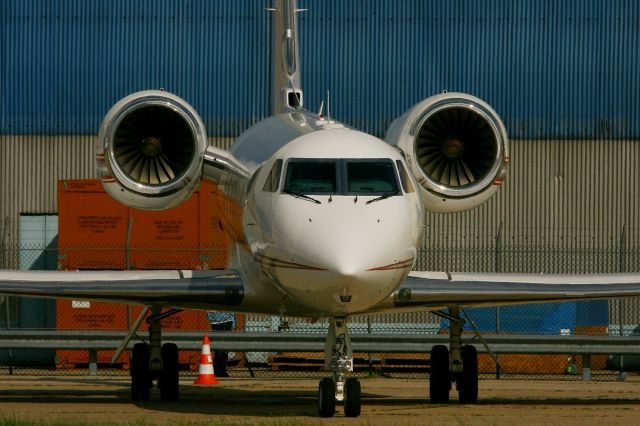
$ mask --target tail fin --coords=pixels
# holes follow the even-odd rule
[[[275,6],[272,10],[272,73],[273,77],[272,86],[272,113],[277,114],[293,108],[299,108],[303,106],[303,96],[301,88],[299,55],[298,48],[297,13],[303,10],[297,8],[296,0],[274,0]]]

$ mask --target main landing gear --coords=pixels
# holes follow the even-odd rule
[[[161,344],[161,320],[177,312],[177,310],[161,313],[161,307],[152,307],[150,316],[147,320],[149,327],[149,343],[138,343],[134,345],[131,363],[131,400],[136,401],[148,401],[150,397],[150,391],[155,380],[160,390],[160,397],[162,401],[178,401],[179,395],[178,346],[172,343]]]
[[[332,317],[325,345],[325,370],[333,372],[333,376],[324,378],[320,381],[318,391],[318,409],[320,417],[331,417],[335,415],[336,409],[336,403],[343,403],[345,416],[358,417],[361,412],[361,389],[360,382],[355,378],[346,378],[346,373],[353,371],[353,356],[350,338],[348,334],[346,317]]]
[[[462,330],[465,320],[460,317],[460,309],[456,307],[450,307],[448,315],[442,314],[450,320],[450,352],[445,345],[437,345],[432,348],[430,359],[430,399],[432,403],[449,403],[449,392],[454,382],[456,386],[460,402],[466,404],[476,404],[478,397],[478,365],[477,352],[474,346],[470,345],[462,346],[461,339]]]

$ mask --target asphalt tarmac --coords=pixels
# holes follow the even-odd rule
[[[70,377],[0,376],[0,417],[5,418],[59,422],[78,421],[90,424],[100,423],[245,424],[273,425],[282,424],[362,424],[367,425],[452,424],[456,425],[475,424],[506,425],[520,424],[640,424],[640,378],[633,376],[622,382],[480,380],[480,402],[476,405],[459,405],[456,393],[452,391],[452,403],[444,405],[434,405],[427,402],[428,385],[425,380],[375,378],[362,380],[363,400],[362,415],[358,418],[345,418],[340,406],[335,417],[328,419],[318,419],[316,402],[317,380],[220,378],[220,384],[209,387],[197,387],[187,378],[181,380],[181,401],[174,403],[160,402],[158,392],[154,391],[149,402],[135,404],[129,401],[129,382],[127,377]]]

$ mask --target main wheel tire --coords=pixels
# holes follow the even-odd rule
[[[451,384],[449,370],[449,352],[446,346],[442,345],[437,345],[432,348],[430,355],[430,401],[433,403],[449,403],[449,393]]]
[[[179,371],[178,367],[179,361],[179,353],[177,345],[172,343],[165,343],[161,349],[161,353],[163,365],[163,369],[161,373],[159,381],[160,393],[160,397],[162,401],[178,401],[179,397]]]
[[[346,417],[358,417],[361,413],[361,386],[359,380],[355,378],[349,378],[345,381],[344,396],[344,412]]]
[[[332,378],[324,378],[319,382],[318,397],[318,403],[319,415],[322,417],[331,417],[335,415],[336,408],[335,391],[335,384]]]
[[[473,404],[477,403],[478,397],[478,361],[476,348],[471,345],[465,345],[462,349],[461,353],[463,364],[463,371],[460,375],[457,381],[457,385],[460,402],[466,404]]]
[[[131,363],[131,397],[132,401],[149,401],[150,396],[151,381],[149,367],[149,358],[150,360],[149,346],[145,343],[138,343],[134,345]]]

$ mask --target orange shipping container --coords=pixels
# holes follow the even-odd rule
[[[215,198],[217,191],[217,186],[205,182],[191,198],[177,208],[158,212],[152,212],[129,209],[111,198],[103,189],[98,180],[69,180],[58,182],[59,222],[59,268],[67,270],[86,269],[215,269],[227,267],[227,243],[219,224],[220,220]],[[106,303],[60,300],[57,304],[57,328],[62,329],[89,330],[93,329],[112,330],[127,330],[129,324],[136,320],[143,307]],[[163,320],[163,331],[210,331],[205,311],[184,311]],[[61,350],[57,352],[60,366],[71,367],[88,363],[88,351]],[[197,364],[200,354],[185,352],[180,354],[180,363]],[[102,364],[110,363],[113,351],[98,351],[98,362]],[[119,362],[128,367],[128,355],[125,351]],[[129,223],[131,227],[128,244],[127,237]],[[145,322],[141,329],[148,329]]]
[[[222,230],[220,217],[216,202],[217,185],[204,181],[200,189],[178,207],[163,211],[145,211],[127,208],[110,197],[104,190],[99,180],[64,180],[58,182],[59,228],[59,269],[66,270],[89,269],[218,269],[226,267],[228,258],[226,237]],[[129,223],[131,227],[128,243],[127,236]]]
[[[130,244],[130,269],[202,269],[202,263],[199,259],[199,213],[198,208],[199,194],[196,193],[185,202],[176,208],[162,211],[146,211],[130,209],[130,218],[132,222]]]
[[[143,310],[143,306],[81,301],[58,300],[56,304],[58,329],[77,330],[99,329],[104,330],[116,330],[123,331],[128,330],[129,324],[134,322]],[[201,331],[205,333],[211,330],[205,311],[188,310],[180,312],[162,320],[162,326],[163,332],[180,331]],[[57,350],[56,354],[59,368],[75,368],[89,363],[89,356],[87,351],[77,350]],[[192,368],[197,367],[199,353],[194,353],[183,351],[180,354],[180,364],[187,364]],[[97,360],[99,364],[109,365],[114,352],[112,349],[97,352]],[[126,350],[115,363],[125,368],[129,367],[129,355]],[[148,327],[147,323],[143,322],[139,331],[144,334]]]
[[[128,216],[128,209],[107,195],[98,181],[92,180],[80,180],[76,181],[58,181],[58,227],[59,269],[64,270],[89,269],[124,269],[126,265],[125,258],[125,245]]]
[[[128,306],[121,304],[63,300],[56,300],[57,328],[63,330],[84,330],[91,329],[114,330],[128,330]],[[89,356],[87,351],[71,350],[56,350],[58,368],[73,368],[80,364],[88,364]],[[114,351],[98,351],[98,357],[97,362],[101,364],[107,364],[111,362]],[[129,365],[128,353],[118,362]]]

